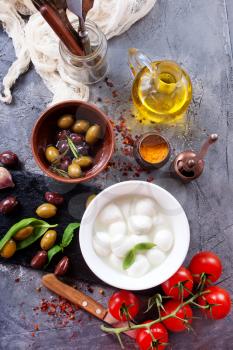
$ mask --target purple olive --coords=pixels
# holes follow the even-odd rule
[[[43,266],[47,263],[48,257],[48,256],[47,252],[43,250],[44,251],[38,251],[36,255],[35,255],[31,261],[30,266],[31,264],[31,267],[35,269],[39,269],[43,268]]]
[[[76,144],[79,144],[83,142],[84,140],[83,136],[78,134],[73,133],[69,135],[71,136],[70,137],[72,141]]]
[[[62,205],[64,201],[64,197],[60,194],[55,192],[46,192],[45,194],[45,198],[47,202],[56,206]]]
[[[66,171],[67,171],[69,166],[72,162],[72,161],[69,157],[65,157],[61,160],[60,165],[61,166],[59,166],[61,170]]]
[[[17,166],[19,162],[18,156],[14,153],[11,151],[6,151],[0,154],[0,161],[3,165],[8,167],[13,168]]]
[[[58,132],[57,136],[57,140],[65,140],[68,138],[66,137],[70,135],[70,131],[68,130],[63,130],[59,132]]]
[[[69,258],[65,256],[65,257],[62,258],[55,268],[54,274],[57,276],[61,276],[65,275],[69,267]]]
[[[85,156],[89,154],[89,149],[90,149],[88,145],[84,142],[82,144],[78,145],[77,145],[76,149],[77,147],[77,151],[79,155],[81,155]]]
[[[17,207],[19,203],[16,197],[12,196],[10,196],[4,199],[0,202],[0,214],[4,214],[5,215],[9,214],[13,211],[14,211],[16,207]]]
[[[68,142],[65,140],[62,140],[58,141],[58,142],[56,146],[60,153],[63,154],[65,152],[69,149]]]

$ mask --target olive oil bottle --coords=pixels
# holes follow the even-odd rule
[[[133,83],[132,94],[133,102],[137,111],[137,115],[139,118],[159,123],[163,123],[167,124],[174,123],[183,118],[192,98],[192,86],[190,78],[188,75],[179,65],[172,61],[157,61],[153,62],[149,60],[149,58],[136,49],[129,49],[129,64],[135,78]]]

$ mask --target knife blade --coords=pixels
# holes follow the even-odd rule
[[[67,0],[67,5],[68,9],[76,15],[78,16],[79,20],[79,35],[81,38],[82,44],[84,48],[85,54],[88,55],[92,53],[90,40],[89,37],[88,32],[86,28],[85,21],[83,15],[83,1],[81,0]]]
[[[67,0],[67,6],[71,12],[72,12],[79,17],[83,18],[83,3],[82,5],[83,1],[81,0]]]
[[[72,303],[77,305],[84,310],[99,319],[115,328],[122,327],[128,327],[128,322],[120,322],[113,317],[106,308],[105,308],[99,303],[90,297],[86,295],[82,292],[62,282],[53,274],[47,274],[42,277],[42,284],[51,291],[60,296],[64,298]],[[128,336],[135,339],[136,337],[136,331],[132,330],[132,331],[123,332]]]

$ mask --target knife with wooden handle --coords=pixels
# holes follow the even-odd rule
[[[107,323],[115,328],[118,327],[128,327],[128,323],[124,322],[120,322],[113,318],[106,308],[105,308],[100,304],[90,297],[86,295],[80,291],[62,282],[53,274],[48,274],[42,277],[42,281],[43,285],[56,294],[66,299],[72,303],[79,306],[81,308],[99,319]],[[125,332],[125,334],[132,338],[136,338],[136,332],[134,330]]]

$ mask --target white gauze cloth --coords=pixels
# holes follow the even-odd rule
[[[88,101],[89,97],[89,88],[81,83],[73,80],[65,75],[59,62],[59,39],[32,4],[30,0],[0,0],[0,20],[4,29],[12,39],[17,59],[11,66],[3,80],[3,95],[0,94],[0,100],[6,103],[11,103],[12,99],[11,89],[18,77],[28,70],[29,65],[31,61],[47,87],[53,93],[53,103],[69,99],[78,99]],[[127,30],[137,21],[146,15],[154,6],[156,0],[95,0],[93,8],[88,13],[87,18],[95,22],[102,30],[109,40],[113,36],[119,35]],[[27,23],[20,15],[31,15]],[[68,15],[71,20],[76,17],[69,11]]]

